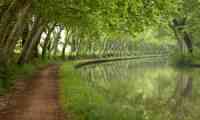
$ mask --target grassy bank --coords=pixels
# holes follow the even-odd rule
[[[200,56],[195,54],[196,55],[186,54],[182,54],[178,53],[180,54],[176,53],[178,54],[173,54],[171,57],[171,61],[172,65],[179,67],[200,67]]]

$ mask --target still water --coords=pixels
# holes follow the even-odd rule
[[[79,69],[81,79],[85,82],[92,92],[91,95],[86,104],[91,105],[87,111],[86,119],[101,120],[200,120],[200,70],[196,69],[178,69],[170,66],[168,63],[161,60],[157,60],[155,61],[147,62],[143,61],[138,62],[134,61],[125,61],[115,62],[100,64],[85,66]]]

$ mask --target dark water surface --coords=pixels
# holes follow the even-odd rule
[[[88,111],[91,116],[93,116],[93,119],[112,120],[200,120],[200,69],[179,69],[169,66],[167,62],[164,62],[160,60],[157,60],[153,62],[142,61],[138,62],[134,61],[124,61],[108,63],[93,65],[86,66],[80,69],[81,77],[93,91],[97,94],[97,98],[101,98],[99,105],[94,105]],[[94,97],[91,97],[92,100],[87,101],[93,105]],[[88,119],[92,119],[92,117],[88,117]]]

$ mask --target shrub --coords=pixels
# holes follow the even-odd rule
[[[172,59],[171,59],[173,64],[177,66],[189,66],[194,63],[195,59],[194,56],[193,56],[189,54],[185,54],[177,53],[172,55]]]

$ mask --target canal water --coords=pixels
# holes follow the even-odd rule
[[[154,61],[150,60],[147,61],[126,61],[112,62],[85,66],[77,70],[80,75],[80,79],[84,84],[77,86],[83,92],[74,97],[78,99],[73,99],[74,104],[70,107],[78,114],[85,120],[200,120],[200,70],[196,69],[180,69],[170,66],[167,61],[159,60]]]

